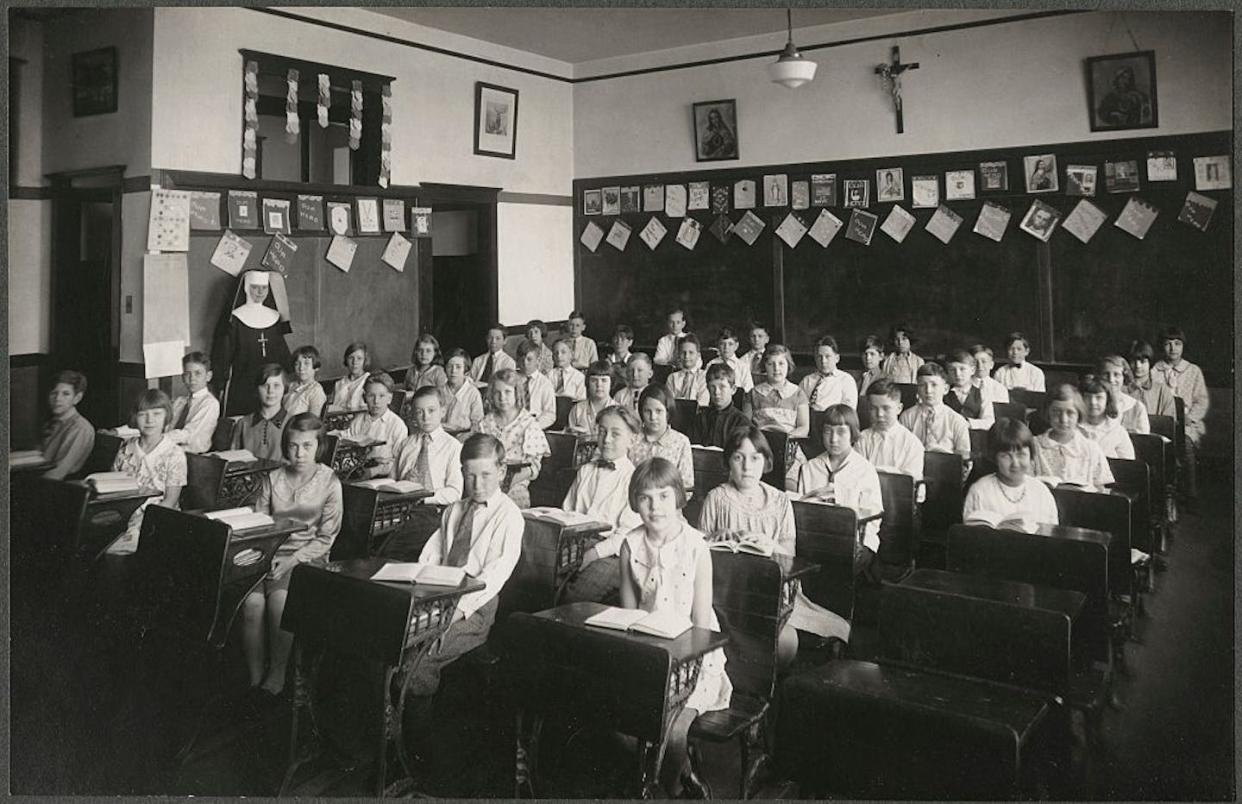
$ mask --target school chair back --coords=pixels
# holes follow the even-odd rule
[[[117,456],[123,443],[123,439],[114,435],[97,432],[92,450],[79,474],[82,478],[92,473],[112,471]]]
[[[919,568],[900,584],[885,584],[879,596],[879,660],[989,680],[1063,696],[1068,693],[1072,674],[1072,623],[1085,605],[1085,596],[1079,592],[998,579]]]
[[[317,462],[331,467],[335,462],[340,440],[339,436],[330,434],[326,434],[321,437],[321,441],[316,459]]]
[[[430,536],[438,522],[435,512],[436,506],[424,506],[422,499],[431,496],[433,492],[421,490],[405,493],[386,492],[352,483],[342,483],[343,507],[341,529],[331,548],[330,559],[334,561],[365,557],[380,553],[386,538],[405,527],[415,515],[423,514],[425,536]]]
[[[963,464],[961,457],[955,454],[932,452],[925,452],[924,463],[924,478],[927,486],[926,497],[922,507],[921,542],[942,547],[946,542],[948,528],[960,522],[964,498],[962,470]]]
[[[775,690],[777,678],[777,647],[783,624],[781,615],[783,575],[777,560],[760,556],[712,551],[713,575],[713,603],[723,634],[728,637],[726,670],[733,687],[729,708],[698,715],[692,726],[689,737],[716,742],[738,739],[740,753],[739,776],[739,798],[748,799],[754,784],[757,767],[763,756],[763,727]]]
[[[969,432],[972,460],[976,462],[986,457],[988,450],[988,431],[986,430],[971,428]]]
[[[1113,537],[1109,533],[1066,526],[1042,527],[1035,533],[973,525],[957,524],[949,529],[946,556],[946,570],[1075,591],[1086,594],[1087,603],[1083,618],[1084,638],[1090,659],[1108,663],[1110,657],[1108,603],[1110,594],[1109,547]]]
[[[1179,451],[1185,440],[1186,408],[1186,404],[1184,399],[1178,395],[1174,397],[1176,429],[1176,437],[1175,442],[1179,447]]]
[[[884,511],[879,530],[880,546],[878,557],[882,564],[901,568],[912,567],[919,552],[921,523],[920,509],[917,500],[917,482],[907,474],[878,472]]]
[[[39,581],[49,573],[55,573],[77,557],[87,523],[87,514],[90,491],[88,486],[79,482],[53,480],[39,477],[21,485],[20,493],[16,488],[11,499],[11,549],[15,587],[21,588],[24,581]]]
[[[672,365],[665,365],[653,364],[653,376],[651,383],[655,384],[666,385],[669,377],[677,368]]]
[[[773,465],[772,470],[764,475],[762,481],[782,491],[786,488],[786,474],[798,454],[800,441],[789,437],[786,433],[777,431],[763,430],[773,456]]]
[[[1012,401],[1008,402],[993,402],[992,407],[995,420],[1006,418],[1024,422],[1028,421],[1027,407],[1024,403],[1017,401]]]
[[[568,396],[555,396],[556,417],[553,424],[549,429],[553,431],[564,431],[567,425],[569,414],[576,400]]]
[[[538,477],[530,483],[531,505],[560,507],[573,481],[576,470],[575,457],[578,438],[572,434],[547,431],[545,435],[550,447],[550,455],[543,459]]]
[[[235,433],[243,416],[222,416],[218,419],[216,428],[213,432],[211,447],[212,451],[227,450],[232,448]]]
[[[820,571],[802,580],[802,590],[809,599],[847,620],[852,620],[855,600],[854,587],[855,564],[859,543],[859,528],[855,511],[847,507],[800,501],[793,501],[796,533],[796,555],[820,566]]]
[[[1150,474],[1151,499],[1150,510],[1153,526],[1158,529],[1162,537],[1159,546],[1163,548],[1163,537],[1169,524],[1169,514],[1174,491],[1175,457],[1171,440],[1154,433],[1131,433],[1130,436],[1138,459],[1147,464]]]
[[[568,527],[558,523],[537,517],[528,512],[525,517],[521,557],[498,597],[497,623],[514,612],[537,612],[556,606],[562,584],[580,568],[583,553],[602,538],[607,526],[602,523]]]
[[[1158,415],[1149,413],[1149,421],[1152,434],[1161,435],[1168,439],[1176,445],[1177,421],[1176,416]]]
[[[694,496],[701,499],[714,488],[728,481],[728,469],[723,462],[723,450],[694,445],[692,449],[695,482],[694,487]]]
[[[859,418],[860,430],[865,430],[871,427],[871,405],[865,394],[860,393],[857,408],[856,410]]]
[[[135,566],[138,574],[135,590],[138,619],[144,630],[181,641],[205,643],[215,648],[222,648],[245,597],[265,579],[277,548],[299,527],[289,520],[272,527],[235,533],[222,522],[160,506],[150,506],[144,514]]]
[[[1130,549],[1134,524],[1131,500],[1123,495],[1092,492],[1068,487],[1053,489],[1053,497],[1056,502],[1060,524],[1110,533],[1114,537],[1109,545],[1109,567],[1110,593],[1114,595],[1129,595],[1132,591],[1130,564]]]
[[[698,400],[684,399],[675,399],[675,410],[669,412],[671,417],[669,424],[674,429],[686,435],[690,434],[698,409]]]
[[[1009,389],[1010,404],[1015,403],[1023,405],[1027,410],[1043,411],[1047,404],[1047,394],[1046,392],[1020,388]]]
[[[901,393],[901,402],[903,410],[912,408],[917,405],[918,401],[917,392],[917,385],[912,383],[894,383]]]
[[[187,483],[182,492],[180,503],[182,510],[215,510],[224,485],[227,461],[214,455],[186,453],[187,471]]]
[[[1157,545],[1152,537],[1151,520],[1152,487],[1149,468],[1142,460],[1134,459],[1108,458],[1109,467],[1113,474],[1115,481],[1112,491],[1127,496],[1131,501],[1131,546],[1149,554],[1155,552]]]
[[[801,444],[805,457],[809,460],[821,454],[826,450],[826,446],[823,442],[823,424],[826,411],[810,410],[808,436]]]

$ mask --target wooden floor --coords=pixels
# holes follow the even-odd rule
[[[73,588],[47,587],[15,594],[11,610],[12,793],[100,795],[139,794],[270,796],[278,791],[287,759],[289,728],[288,701],[254,710],[228,704],[214,708],[201,749],[183,766],[171,757],[181,733],[174,726],[177,707],[162,700],[164,681],[203,689],[213,677],[234,694],[245,684],[237,651],[226,651],[222,674],[203,661],[168,677],[141,677],[132,647],[116,637],[82,583]],[[1126,647],[1131,676],[1119,682],[1122,709],[1109,711],[1104,719],[1105,757],[1092,784],[1080,790],[1076,798],[1221,800],[1234,798],[1234,548],[1232,479],[1218,478],[1207,481],[1201,513],[1185,517],[1139,631],[1142,643]],[[421,786],[430,794],[449,797],[513,797],[513,715],[503,703],[477,694],[484,667],[451,667],[436,702]],[[552,729],[546,736],[539,796],[587,798],[632,795],[633,748],[612,735],[584,733],[557,751],[567,736]],[[324,762],[303,768],[295,790],[299,795],[353,796],[371,793],[371,775],[365,767],[345,774]],[[708,745],[704,751],[705,775],[719,797],[737,796],[736,747]],[[855,635],[853,652],[865,659],[870,633],[863,627]],[[794,792],[769,781],[759,796],[787,796]],[[75,592],[82,595],[70,615],[64,604]],[[823,660],[823,656],[801,655],[798,664]]]

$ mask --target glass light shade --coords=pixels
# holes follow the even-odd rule
[[[777,61],[768,65],[768,72],[772,81],[788,88],[793,89],[801,86],[813,80],[817,69],[817,63],[803,58],[793,46],[791,42]]]

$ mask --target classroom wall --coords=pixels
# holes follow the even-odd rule
[[[152,60],[153,9],[134,8],[85,11],[51,21],[44,26],[43,170],[50,173],[111,165],[126,165],[126,176],[145,176],[151,168]],[[118,108],[116,113],[74,118],[72,99],[72,53],[108,46],[117,47],[118,83]]]
[[[1227,12],[1129,12],[1082,13],[827,48],[803,54],[820,64],[815,81],[792,92],[770,82],[764,69],[771,57],[575,84],[574,91],[574,171],[577,178],[653,172],[845,159],[1136,136],[1134,131],[1092,133],[1089,129],[1084,58],[1135,50],[1129,31],[1140,48],[1156,51],[1160,127],[1140,134],[1171,134],[1231,129],[1232,101],[1228,70],[1232,58],[1231,17]],[[699,165],[695,160],[691,115],[692,102],[737,98],[740,160]],[[806,45],[999,16],[994,12],[944,10],[911,12],[795,32],[795,41]],[[896,134],[893,102],[872,70],[887,59],[893,44],[900,44],[902,61],[921,64],[903,78],[905,134]],[[701,48],[579,65],[578,77],[658,65],[708,56]],[[721,43],[713,56],[782,47],[783,35]]]
[[[534,315],[549,318],[563,315],[561,299],[552,294],[529,296],[510,305],[504,288],[518,286],[532,275],[572,290],[573,275],[568,218],[554,206],[571,193],[573,174],[573,96],[567,83],[358,36],[240,8],[160,8],[155,10],[155,76],[152,163],[159,168],[240,174],[241,47],[394,76],[392,182],[398,186],[427,182],[497,187],[505,192],[548,197],[532,203],[502,204],[499,247],[502,323],[519,323]],[[491,59],[568,76],[568,64],[417,26],[357,8],[291,9],[293,12],[393,36],[466,51]],[[483,81],[519,90],[516,160],[473,155],[474,82]],[[563,221],[559,228],[547,225],[548,220]]]
[[[573,260],[573,208],[569,206],[555,206],[502,203],[498,205],[499,275],[498,300],[500,322],[506,325],[522,324],[532,319],[557,321],[565,318],[574,307]],[[563,264],[570,264],[571,272],[567,282],[561,270]]]
[[[11,126],[10,160],[16,156],[14,177],[17,187],[29,187],[41,185],[43,178],[43,66],[44,30],[41,23],[14,16],[10,19],[10,57],[24,60],[18,71],[17,110],[16,124]]]

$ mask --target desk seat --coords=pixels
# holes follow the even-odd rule
[[[805,798],[830,794],[891,798],[1010,798],[1023,788],[1028,760],[1040,751],[1051,705],[1046,695],[975,679],[856,660],[838,660],[785,680],[778,749]]]

